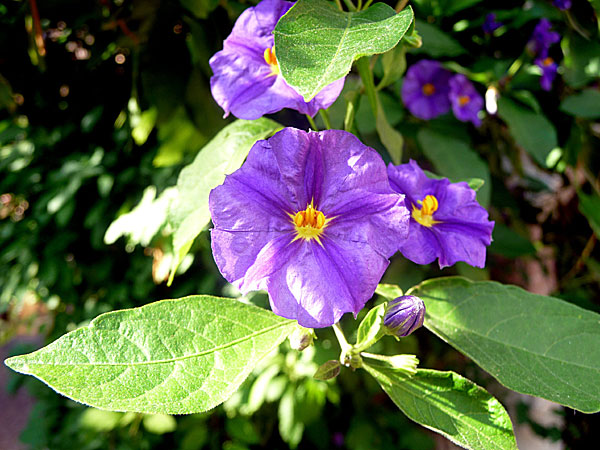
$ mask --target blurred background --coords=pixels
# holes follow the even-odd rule
[[[212,260],[208,232],[199,235],[169,288],[166,283],[173,256],[170,227],[165,221],[167,191],[205,143],[229,122],[210,96],[208,59],[219,49],[241,11],[257,2],[224,0],[2,0],[0,10],[0,358],[32,351],[105,312],[196,293],[231,296],[240,295],[223,280]],[[550,1],[412,0],[424,46],[407,52],[408,66],[422,58],[437,59],[474,80],[480,93],[511,97],[516,108],[496,115],[491,104],[480,129],[457,121],[451,114],[426,122],[412,117],[401,103],[401,79],[381,93],[387,118],[405,137],[404,161],[414,157],[425,167],[443,175],[457,145],[466,145],[476,158],[472,174],[486,180],[485,198],[496,227],[486,269],[475,269],[462,264],[441,271],[434,266],[417,266],[396,256],[383,280],[407,288],[430,276],[457,274],[521,285],[532,292],[556,296],[600,313],[600,178],[600,43],[598,39],[598,1],[573,0],[570,10],[561,11]],[[319,331],[317,345],[301,353],[285,348],[263,361],[239,392],[223,405],[208,413],[179,417],[106,412],[82,406],[58,395],[38,381],[0,368],[0,449],[70,449],[244,449],[251,448],[446,449],[453,445],[407,420],[372,379],[345,369],[334,382],[315,381],[312,376],[319,364],[339,356],[338,344],[329,330]],[[580,413],[508,391],[470,361],[425,330],[400,341],[383,340],[374,351],[417,353],[423,367],[455,371],[485,387],[507,406],[516,428],[519,446],[524,449],[588,449],[597,447],[600,416]],[[542,16],[551,20],[562,41],[550,50],[561,69],[550,92],[540,89],[539,71],[524,48],[534,28]],[[359,138],[388,157],[377,135],[368,102],[363,96],[356,114]],[[308,129],[307,119],[290,110],[272,116],[283,124]],[[550,134],[556,146],[542,164],[532,150]],[[341,129],[346,101],[343,93],[329,111],[333,124]],[[501,26],[489,34],[483,31],[484,18],[493,11]],[[266,295],[257,293],[246,300],[268,307]],[[350,335],[358,322],[347,316],[341,323]],[[532,114],[545,120],[521,127]],[[345,84],[356,87],[360,79],[352,73]],[[382,76],[381,62],[374,63],[375,76]],[[575,95],[580,103],[564,100]]]

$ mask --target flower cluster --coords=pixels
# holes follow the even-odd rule
[[[547,91],[551,89],[553,81],[557,73],[558,67],[553,58],[549,56],[549,50],[551,45],[560,41],[560,35],[556,32],[552,31],[552,24],[547,19],[543,18],[537,24],[527,45],[527,49],[535,58],[535,64],[542,70],[542,76],[540,80],[541,88]]]
[[[238,118],[250,120],[288,108],[313,116],[321,109],[326,109],[337,99],[344,85],[344,79],[333,82],[321,91],[309,102],[305,102],[302,96],[286,83],[280,73],[272,33],[279,19],[292,7],[293,3],[281,0],[264,0],[256,6],[246,9],[237,20],[231,33],[224,42],[224,48],[210,59],[209,63],[214,74],[210,80],[212,96],[225,112],[225,116],[231,113]]]
[[[427,120],[440,116],[452,110],[457,119],[464,122],[471,122],[476,126],[482,125],[478,114],[483,110],[484,101],[471,82],[463,74],[455,74],[443,68],[439,61],[429,60],[422,60],[408,68],[402,87],[402,98],[405,105],[414,116]]]

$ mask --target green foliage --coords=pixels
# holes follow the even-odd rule
[[[426,309],[425,326],[431,331],[473,360],[505,386],[518,392],[541,397],[584,412],[600,412],[600,315],[580,308],[556,298],[533,294],[514,286],[503,285],[495,282],[472,282],[464,278],[450,277],[426,281],[410,292],[425,301]]]
[[[517,449],[510,419],[504,407],[486,391],[472,382],[453,372],[441,372],[433,370],[420,370],[412,377],[408,377],[370,361],[363,366],[377,381],[398,407],[411,419],[420,424],[441,434],[462,447],[475,450],[504,449]]]
[[[574,116],[581,117],[587,119],[595,119],[600,118],[600,91],[593,89],[587,89],[567,97],[561,102],[560,109],[565,112]]]
[[[597,237],[600,236],[600,197],[597,195],[588,195],[582,192],[578,192],[579,203],[579,209],[583,215],[587,218],[590,225]]]
[[[423,40],[423,44],[420,48],[412,49],[411,53],[425,53],[434,58],[458,56],[465,53],[465,49],[454,39],[450,36],[442,31],[438,27],[419,20],[415,20],[415,27]]]
[[[276,53],[282,75],[289,85],[293,87],[308,101],[327,85],[345,76],[350,70],[353,61],[361,57],[386,52],[395,47],[408,29],[413,19],[413,13],[410,7],[397,14],[392,8],[383,3],[377,3],[364,11],[356,12],[342,12],[333,3],[323,0],[299,0],[278,23],[274,32]]]
[[[261,118],[254,121],[237,120],[220,131],[198,154],[192,164],[188,165],[181,171],[176,186],[177,194],[168,207],[167,219],[173,228],[173,246],[176,257],[173,264],[170,281],[172,280],[175,272],[196,237],[210,223],[210,213],[208,207],[209,192],[215,187],[223,183],[226,175],[231,173],[240,167],[251,148],[257,140],[265,138],[272,134],[279,129],[280,125],[273,121],[265,118]]]
[[[532,111],[527,108],[520,105],[505,97],[501,97],[498,102],[498,114],[508,125],[511,133],[517,143],[535,159],[542,167],[548,167],[548,157],[551,151],[558,146],[556,131],[554,127],[551,123],[543,114]]]
[[[14,370],[37,377],[60,393],[80,402],[107,410],[173,414],[187,414],[211,409],[232,395],[261,359],[280,344],[293,329],[294,322],[279,317],[270,312],[230,299],[205,296],[193,296],[178,300],[167,300],[150,304],[140,308],[113,312],[99,316],[87,326],[69,333],[48,346],[31,354],[7,359],[6,364]]]

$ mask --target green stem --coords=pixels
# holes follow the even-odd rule
[[[358,0],[357,6],[357,10],[360,11],[362,10],[362,0]]]
[[[339,0],[335,0],[336,5],[337,5],[341,12],[342,10],[343,12],[343,6],[342,8],[341,1]]]
[[[375,118],[377,118],[378,106],[377,93],[374,84],[373,76],[369,62],[368,57],[362,57],[356,62],[356,66],[358,70],[360,75]]]
[[[344,0],[345,5],[346,5],[350,12],[351,11],[356,11],[356,7],[355,6],[352,2],[351,0]]]
[[[317,127],[315,122],[313,118],[310,115],[306,114],[306,117],[309,123],[312,130],[315,131],[319,131],[318,127]]]
[[[521,57],[520,57],[514,61],[509,68],[507,72],[507,74],[509,78],[513,78],[522,66],[523,62]]]
[[[327,130],[333,129],[332,128],[331,124],[327,110],[321,109],[319,112],[320,115],[324,123]]]
[[[333,329],[340,345],[341,350],[339,362],[348,367],[350,364],[351,358],[351,354],[352,347],[347,341],[339,323],[333,324]]]
[[[368,8],[371,4],[373,0],[367,0],[367,1],[364,5],[362,9],[364,10]]]

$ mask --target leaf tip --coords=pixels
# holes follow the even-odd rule
[[[28,365],[26,361],[20,356],[16,356],[6,359],[4,362],[5,365],[14,371],[20,373],[25,374],[29,374],[30,370]]]

